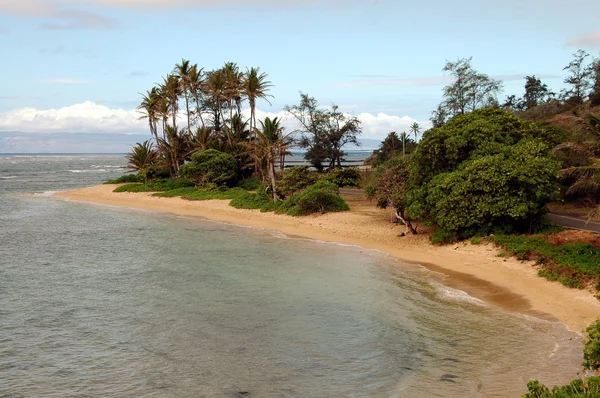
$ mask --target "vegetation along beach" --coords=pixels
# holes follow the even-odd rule
[[[475,39],[448,40],[461,30],[435,31],[442,47],[435,46],[437,76],[419,76],[434,62],[433,55],[410,61],[411,77],[397,77],[388,64],[398,64],[400,59],[338,24],[341,14],[360,34],[399,37],[383,24],[397,4],[384,0],[370,5],[256,2],[256,10],[235,0],[225,5],[208,2],[149,2],[143,11],[136,2],[25,0],[20,5],[0,3],[0,17],[8,21],[0,36],[25,38],[22,21],[39,21],[30,37],[45,41],[36,61],[8,67],[13,78],[29,73],[38,85],[62,85],[70,90],[43,90],[10,83],[0,100],[0,397],[349,397],[600,397],[600,61],[598,32],[572,38],[556,56],[531,37],[527,49],[497,35],[502,60],[484,51]],[[38,77],[29,70],[29,63],[63,73],[52,58],[78,56],[93,78],[78,66],[79,77]],[[492,16],[509,20],[522,36],[521,11],[541,12],[541,5],[510,6],[485,5]],[[70,31],[100,32],[118,46],[108,54],[99,40],[94,50],[74,50],[79,38],[63,35]],[[354,39],[334,41],[322,43],[332,30],[343,31]],[[96,99],[73,105],[63,105],[90,90]],[[143,29],[139,25],[172,27],[176,16],[177,30]],[[410,40],[434,43],[422,30]],[[335,10],[329,31],[320,19]],[[458,16],[444,5],[435,4],[438,13]],[[268,23],[248,24],[257,11]],[[273,43],[271,51],[258,51],[266,37]],[[482,31],[494,31],[493,17],[485,20]],[[125,46],[135,30],[139,48]],[[2,100],[23,106],[5,112]],[[590,15],[576,26],[597,26]],[[565,12],[558,3],[543,16]],[[314,33],[296,22],[314,21]],[[101,34],[83,34],[86,45]],[[347,48],[351,40],[365,52]],[[214,20],[229,21],[215,30]],[[198,62],[180,56],[195,54]]]

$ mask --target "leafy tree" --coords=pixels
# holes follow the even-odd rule
[[[583,50],[579,50],[573,55],[574,59],[566,66],[562,69],[569,71],[571,74],[564,79],[564,83],[568,84],[572,87],[564,93],[565,98],[568,99],[572,98],[577,104],[581,104],[587,96],[592,85],[591,79],[593,74],[593,70],[592,65],[586,64],[586,59],[590,55]]]
[[[479,108],[489,106],[496,102],[497,95],[502,89],[502,82],[491,78],[488,75],[477,72],[471,65],[472,57],[459,59],[456,62],[446,61],[443,71],[450,74],[453,79],[452,83],[443,88],[443,94],[444,99],[442,106],[450,116],[461,115],[475,110]]]
[[[409,190],[409,178],[410,162],[405,158],[394,158],[383,165],[382,170],[378,171],[373,183],[370,197],[376,199],[376,206],[382,208],[389,208],[393,210],[394,217],[405,225],[406,229],[402,235],[409,233],[416,234],[417,230],[413,226],[410,218],[406,213],[407,203],[407,197]]]
[[[540,79],[535,77],[535,76],[526,76],[525,79],[526,80],[525,87],[525,93],[523,97],[523,103],[522,107],[526,109],[530,109],[544,103],[551,97],[551,93],[548,89],[547,85],[542,83]]]
[[[236,166],[236,160],[232,155],[221,152],[214,149],[209,149],[196,152],[191,156],[191,161],[184,165],[180,169],[179,174],[201,184],[211,184],[222,185],[228,182],[235,176]]]
[[[455,237],[464,236],[478,232],[487,233],[499,224],[514,230],[532,230],[535,219],[544,213],[544,205],[557,194],[557,175],[561,164],[550,154],[549,147],[556,145],[558,138],[553,131],[542,128],[531,122],[523,120],[498,109],[486,108],[450,120],[444,127],[431,129],[425,132],[412,158],[411,183],[413,187],[408,196],[408,212],[412,217],[432,219],[447,233]]]
[[[301,98],[300,105],[286,106],[285,110],[299,122],[301,127],[299,132],[303,135],[299,142],[300,146],[307,148],[305,159],[309,160],[317,169],[322,170],[322,162],[329,161],[329,168],[340,167],[344,156],[343,147],[350,143],[358,144],[358,137],[361,133],[360,122],[356,117],[352,117],[340,112],[338,106],[333,104],[330,109],[322,109],[316,100],[304,93],[300,93]]]
[[[444,104],[439,104],[436,109],[432,112],[432,115],[430,119],[434,128],[438,128],[443,126],[444,125],[445,125],[447,119],[449,118],[450,114]]]
[[[593,82],[592,91],[590,95],[591,106],[600,106],[600,58],[594,60],[592,65],[593,75]]]
[[[317,175],[309,170],[309,166],[297,166],[284,170],[278,184],[277,191],[281,194],[286,197],[304,189],[313,184],[318,180]]]

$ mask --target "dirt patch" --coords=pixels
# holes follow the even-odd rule
[[[596,247],[600,247],[600,235],[588,231],[572,230],[565,230],[547,237],[548,241],[554,246],[560,246],[565,245],[571,243],[585,243],[590,244]]]

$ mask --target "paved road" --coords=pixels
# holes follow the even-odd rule
[[[587,222],[584,220],[567,216],[550,213],[548,216],[555,224],[569,228],[582,230],[586,230],[591,231],[596,233],[600,233],[600,222]]]

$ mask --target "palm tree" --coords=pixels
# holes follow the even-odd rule
[[[224,95],[229,107],[229,120],[231,124],[233,117],[233,104],[235,101],[239,113],[241,113],[241,99],[242,91],[241,76],[237,64],[232,62],[227,62],[222,68],[225,80]]]
[[[420,132],[420,128],[421,130],[419,123],[415,122],[411,124],[411,125],[409,128],[409,132],[414,134],[415,139],[415,143],[417,142],[418,136]]]
[[[172,178],[176,177],[179,168],[185,161],[186,157],[188,157],[190,152],[189,149],[189,140],[187,135],[181,133],[178,129],[171,126],[167,126],[165,131],[166,135],[166,139],[159,138],[158,144],[158,150],[162,158],[164,165],[169,169],[170,175]]]
[[[256,117],[255,113],[256,107],[256,100],[260,98],[267,100],[271,104],[266,98],[272,96],[267,93],[272,86],[270,81],[266,80],[268,75],[265,73],[260,73],[260,68],[256,67],[253,67],[247,71],[243,76],[243,93],[248,98],[250,109],[250,128],[252,132],[256,125]]]
[[[261,129],[255,129],[255,135],[256,139],[248,143],[251,155],[258,161],[266,161],[266,167],[272,190],[274,202],[278,200],[276,189],[275,160],[280,153],[288,150],[289,140],[292,133],[285,135],[283,133],[284,128],[277,117],[272,120],[267,117],[264,122],[260,120]]]
[[[179,86],[180,93],[183,93],[185,101],[187,118],[188,132],[192,131],[191,130],[191,125],[189,105],[190,96],[191,88],[191,72],[192,68],[189,60],[182,59],[181,63],[176,65],[174,69],[174,75],[178,78],[179,82]]]
[[[202,68],[198,68],[197,63],[191,67],[189,74],[189,87],[191,94],[195,100],[196,108],[195,114],[199,117],[201,123],[201,127],[204,128],[205,126],[204,120],[202,115],[203,107],[202,99],[200,99],[204,96],[205,84],[206,84],[204,71]]]
[[[133,147],[131,152],[130,152],[125,156],[128,161],[128,169],[141,172],[156,164],[158,160],[158,154],[153,145],[148,139],[142,143],[138,143]],[[143,177],[146,179],[146,176]]]
[[[215,143],[217,139],[213,129],[205,126],[203,127],[198,127],[194,133],[190,135],[190,154],[199,150],[204,150],[212,148],[213,143]]]
[[[152,89],[147,91],[146,94],[142,94],[142,100],[141,104],[136,108],[142,115],[139,119],[148,119],[149,126],[151,134],[152,134],[158,143],[157,120],[159,115],[158,111],[158,107],[160,99],[159,91],[157,87],[153,87]]]
[[[212,71],[207,74],[206,89],[209,96],[209,106],[213,113],[213,123],[215,131],[221,131],[221,119],[223,119],[222,108],[223,108],[222,104],[226,97],[225,98],[226,85],[224,71],[220,69],[218,70]]]
[[[179,109],[179,98],[182,92],[181,90],[181,86],[179,77],[174,74],[170,74],[165,78],[163,78],[162,93],[165,98],[166,98],[172,118],[172,128],[177,130],[177,125],[176,120]]]
[[[407,137],[408,137],[406,132],[402,132],[401,135],[402,147],[403,157],[405,157],[406,153],[406,145]]]

